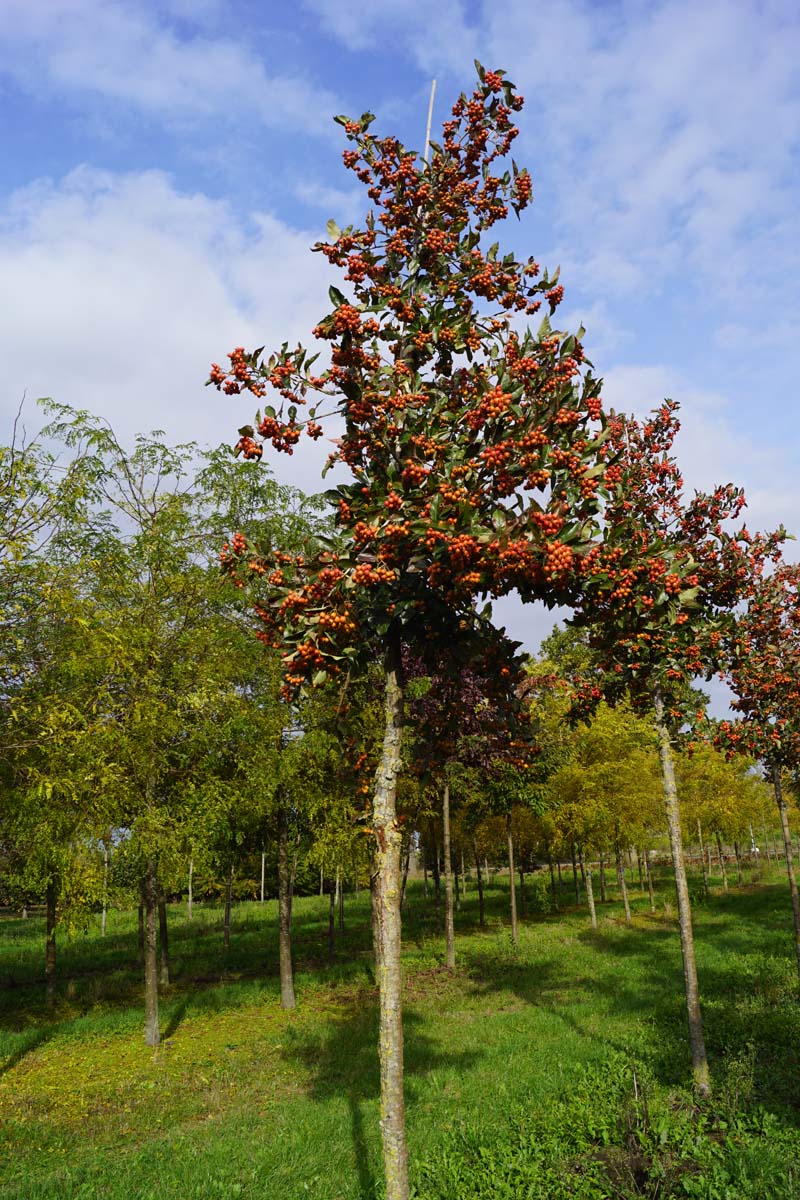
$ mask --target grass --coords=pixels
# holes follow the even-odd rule
[[[800,1017],[790,935],[791,916],[785,884],[769,872],[759,881],[696,904],[696,931],[704,1017],[715,1088],[714,1101],[699,1109],[686,1089],[689,1067],[682,999],[680,953],[667,879],[659,887],[658,913],[634,890],[634,926],[626,928],[618,901],[599,906],[600,928],[592,934],[585,910],[569,909],[566,880],[561,914],[531,916],[523,923],[516,951],[506,929],[507,879],[495,877],[488,888],[487,929],[478,929],[474,888],[457,914],[458,970],[448,974],[434,908],[414,885],[405,914],[406,1042],[408,1125],[413,1187],[419,1200],[476,1200],[696,1196],[714,1200],[789,1200],[800,1197]],[[182,906],[170,906],[173,982],[161,998],[162,1045],[156,1055],[145,1047],[135,913],[111,913],[105,940],[95,927],[60,944],[58,1004],[52,1014],[43,1009],[43,920],[3,919],[0,928],[0,1200],[212,1200],[216,1198],[363,1200],[381,1196],[375,991],[370,960],[368,896],[347,897],[345,932],[338,936],[334,963],[327,956],[327,899],[297,898],[294,927],[299,1008],[288,1015],[279,1006],[275,901],[235,907],[231,950],[223,955],[220,908],[199,906],[190,924]]]

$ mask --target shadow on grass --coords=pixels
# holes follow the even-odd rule
[[[375,988],[363,987],[348,994],[347,1002],[323,1025],[312,1028],[289,1028],[282,1053],[285,1060],[303,1068],[309,1078],[309,1095],[321,1103],[344,1097],[348,1109],[352,1147],[357,1176],[359,1200],[376,1200],[382,1173],[378,1121],[366,1114],[375,1110],[380,1097],[380,1073],[377,1047],[379,1022],[378,996]],[[444,1069],[467,1073],[476,1061],[476,1053],[441,1051],[426,1031],[423,1017],[406,1008],[403,1019],[407,1101],[413,1102],[417,1089],[427,1074]]]

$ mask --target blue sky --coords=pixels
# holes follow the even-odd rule
[[[727,479],[747,487],[751,526],[797,525],[800,256],[800,9],[795,0],[550,0],[438,0],[127,0],[4,0],[0,7],[0,115],[5,153],[0,161],[0,278],[5,295],[0,325],[2,437],[21,398],[47,394],[103,414],[125,435],[158,426],[174,438],[225,441],[251,413],[203,386],[209,362],[233,347],[304,338],[325,307],[329,268],[308,250],[329,218],[358,219],[364,204],[339,159],[343,141],[331,115],[374,110],[378,128],[421,146],[431,79],[437,78],[436,122],[445,119],[455,95],[473,82],[472,58],[506,69],[526,96],[516,154],[534,179],[534,209],[504,230],[508,247],[561,270],[566,293],[561,324],[584,322],[588,352],[606,381],[606,405],[642,412],[669,395],[681,401],[684,425],[680,454],[689,483],[702,488]],[[293,459],[275,462],[276,475],[312,490],[327,446],[307,443]],[[531,643],[548,622],[509,605],[503,610],[516,634]]]

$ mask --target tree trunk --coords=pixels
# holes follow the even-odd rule
[[[562,868],[560,859],[560,855],[557,859],[557,867],[558,879],[559,895],[561,892],[563,887]]]
[[[704,893],[708,898],[709,892],[709,881],[705,858],[701,823],[699,817],[697,820],[697,826],[700,849],[700,857],[703,879]]]
[[[187,912],[188,920],[193,920],[193,876],[194,862],[193,857],[190,857],[188,879],[188,891]]]
[[[434,850],[432,866],[433,872],[437,929],[442,927],[441,898],[441,882],[438,840],[431,822],[431,833],[433,842]]]
[[[552,855],[548,854],[548,858],[549,870],[551,883],[552,901],[552,906],[555,912],[560,912],[554,866]]]
[[[737,870],[737,887],[741,889],[743,885],[740,851],[738,841],[734,839],[734,851]]]
[[[463,842],[460,846],[461,885],[462,897],[466,900],[467,890],[467,886],[465,866],[465,859],[463,847]]]
[[[517,912],[516,899],[516,886],[511,811],[508,811],[506,825],[510,889],[510,902],[512,942],[515,947],[518,943]]]
[[[320,899],[324,894],[324,869],[320,867],[320,874],[319,893]]]
[[[144,914],[145,936],[144,971],[145,981],[145,1027],[144,1038],[147,1046],[157,1047],[160,1041],[158,1007],[157,923],[158,889],[156,866],[153,859],[148,859],[144,884]]]
[[[46,887],[46,930],[45,963],[46,999],[47,1007],[53,1007],[55,1003],[56,965],[56,905],[57,891],[55,879],[51,876],[48,880]]]
[[[159,894],[158,903],[159,943],[159,986],[168,986],[170,982],[169,948],[166,903],[163,894]]]
[[[278,835],[278,897],[279,919],[279,965],[281,996],[281,1005],[283,1009],[294,1009],[296,1005],[293,974],[291,943],[291,903],[289,853],[289,829],[288,812],[284,803],[280,801],[277,813]]]
[[[776,764],[772,769],[772,780],[779,814],[780,826],[783,838],[786,864],[794,922],[795,948],[798,966],[798,975],[800,979],[800,900],[794,868],[787,808],[783,793],[780,767]]]
[[[644,894],[644,877],[643,872],[642,857],[640,848],[636,847],[635,854],[636,852],[636,857],[639,881],[640,888],[640,892]]]
[[[455,900],[455,910],[461,912],[461,897],[460,880],[458,868],[453,869],[454,896]],[[452,848],[451,850],[451,862],[452,860]]]
[[[580,892],[580,888],[578,876],[576,850],[574,841],[571,845],[571,854],[573,875],[576,903],[579,907],[581,902]]]
[[[605,868],[605,859],[604,854],[601,850],[599,857],[599,872],[601,895],[601,902],[606,903],[607,899],[606,877]]]
[[[582,846],[578,845],[577,849],[578,855],[578,861],[581,878],[583,881],[585,887],[585,880],[586,874],[582,850]]]
[[[337,898],[335,888],[331,886],[329,894],[328,946],[328,953],[329,961],[333,963],[335,956],[335,938],[336,908]]]
[[[591,870],[586,870],[584,875],[588,905],[590,913],[591,925],[593,930],[597,930],[597,919],[593,891]]]
[[[404,906],[406,895],[411,853],[411,843],[409,838],[408,844],[404,858],[400,902],[401,909]]]
[[[616,865],[618,881],[624,906],[626,924],[630,925],[632,921],[626,882],[625,871],[621,850],[618,843],[616,845]]]
[[[107,917],[108,883],[108,863],[109,859],[107,846],[104,845],[103,854],[104,867],[103,874],[102,911],[101,916],[101,936],[106,937]]]
[[[337,869],[336,880],[336,894],[338,914],[338,925],[340,934],[344,932],[344,882],[342,876],[341,869]]]
[[[446,965],[448,970],[455,971],[454,904],[450,820],[450,795],[449,784],[444,782],[442,810],[443,816],[443,837],[445,884],[445,923]]]
[[[400,868],[402,837],[396,814],[396,788],[402,749],[403,696],[399,635],[394,630],[388,637],[385,661],[385,704],[386,722],[381,757],[376,776],[373,803],[373,826],[375,838],[375,894],[378,942],[377,967],[380,1002],[379,1042],[381,1086],[380,1123],[387,1200],[408,1200],[408,1156],[405,1125],[401,961]]]
[[[650,862],[650,854],[649,850],[645,850],[644,855],[644,864],[648,890],[650,907],[650,912],[655,913],[656,909],[654,896],[654,892],[651,867]]]
[[[423,846],[423,872],[424,896],[426,900],[429,898],[428,872],[427,861],[428,863],[427,854],[427,848]]]
[[[519,873],[520,899],[520,916],[524,918],[527,914],[527,906],[525,888],[525,875],[523,867],[521,865],[518,869]]]
[[[225,889],[223,933],[223,945],[224,951],[228,951],[230,947],[231,921],[231,906],[233,874],[233,867],[231,864],[226,878]]]
[[[654,689],[655,726],[657,734],[665,808],[674,868],[681,947],[683,960],[686,1004],[694,1083],[699,1096],[707,1096],[710,1091],[710,1079],[702,1026],[690,904],[681,837],[679,804],[675,780],[670,736],[664,717],[664,708],[660,687]]]
[[[478,891],[479,909],[479,923],[481,928],[485,927],[485,911],[483,881],[477,843],[475,838],[472,839],[473,850],[476,867],[476,878]]]
[[[719,831],[715,831],[715,835],[718,853],[718,858],[720,866],[724,891],[728,892],[728,884],[726,868]]]
[[[261,858],[261,869],[260,892],[260,901],[263,905],[265,901],[265,851],[262,847]]]

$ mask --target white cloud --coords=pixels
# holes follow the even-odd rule
[[[245,118],[262,126],[289,128],[330,135],[329,113],[338,107],[334,96],[305,79],[266,68],[263,61],[245,42],[208,33],[181,37],[169,23],[160,20],[142,4],[125,4],[109,0],[49,0],[47,4],[28,0],[5,0],[0,7],[0,69],[22,87],[64,95],[97,95],[169,126],[213,119],[229,124]],[[198,16],[209,18],[214,7],[206,3]],[[185,15],[186,4],[172,5],[177,15]]]
[[[2,405],[6,428],[21,396],[47,395],[106,417],[123,436],[159,427],[173,440],[235,441],[237,426],[250,419],[255,405],[246,397],[226,397],[203,385],[212,360],[222,361],[231,347],[312,340],[309,332],[327,307],[328,263],[309,249],[320,232],[292,229],[269,214],[256,214],[244,225],[224,203],[176,191],[166,174],[154,171],[121,175],[81,167],[58,183],[42,181],[14,195],[0,214],[0,272],[6,296],[0,339],[0,356],[5,365]],[[304,440],[292,459],[275,455],[274,468],[279,478],[311,491],[320,490],[319,469],[331,446]]]

